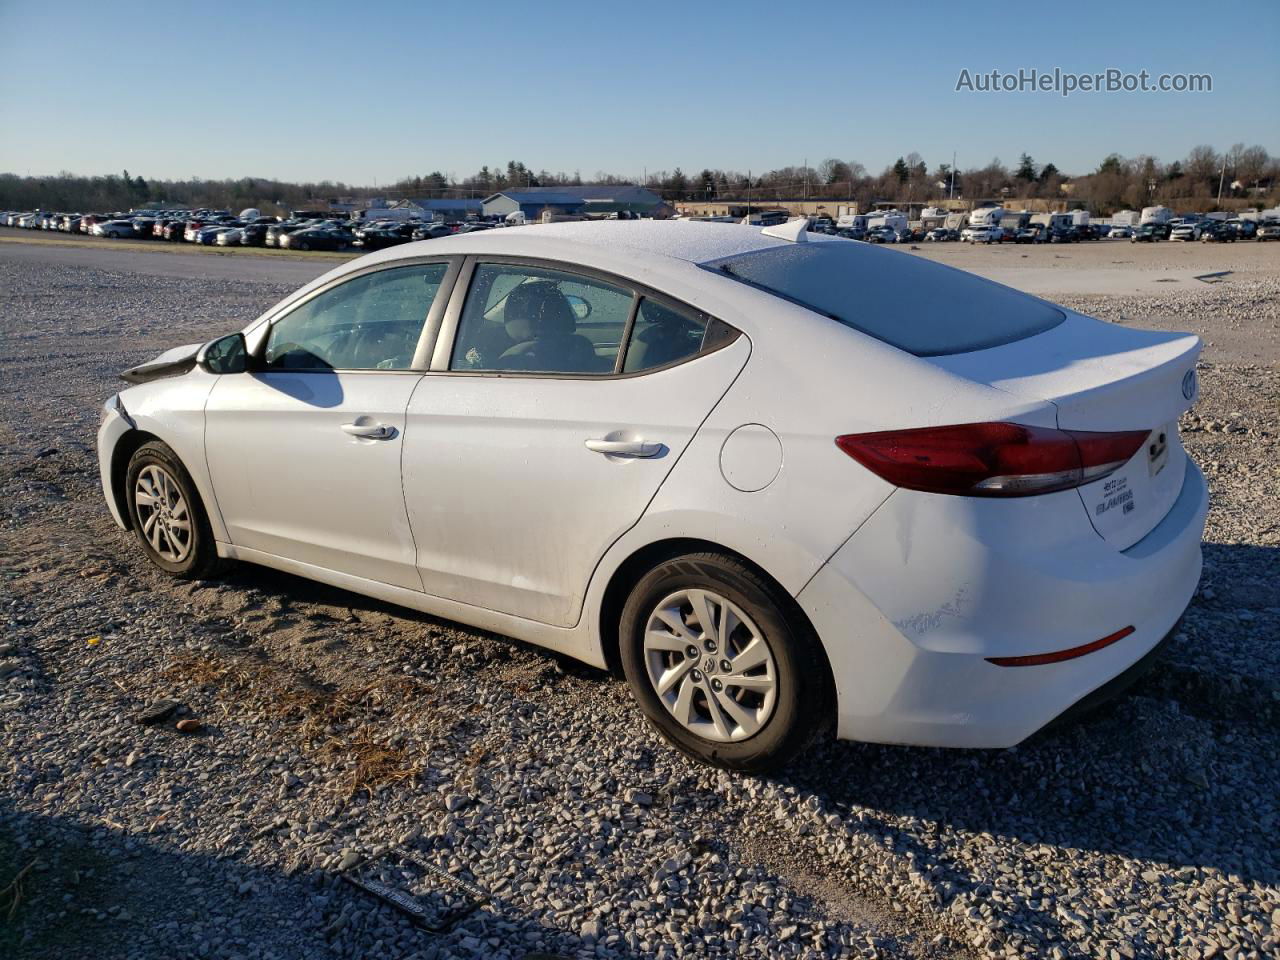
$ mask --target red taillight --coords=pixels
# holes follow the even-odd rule
[[[1010,667],[1042,665],[1065,661],[1089,654],[1112,644],[1134,633],[1136,628],[1128,626],[1115,633],[1083,645],[1050,653],[1030,655],[984,658],[989,662],[997,666]]]
[[[990,422],[837,436],[838,448],[895,486],[935,493],[970,496],[1011,497],[1033,495],[1072,488],[1108,475],[1126,463],[1146,441],[1148,431],[1100,432],[1069,431],[1004,422]]]

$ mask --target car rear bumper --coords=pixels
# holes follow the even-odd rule
[[[999,748],[1017,744],[1136,665],[1171,633],[1194,593],[1201,571],[1201,546],[1208,492],[1201,471],[1188,462],[1181,492],[1167,515],[1146,537],[1123,552],[1116,550],[1091,531],[1081,537],[1078,498],[1071,517],[1055,494],[1015,501],[967,501],[899,490],[820,570],[797,597],[823,641],[834,672],[838,700],[837,733],[843,739],[932,746]],[[1134,632],[1096,651],[1060,662],[1029,666],[998,666],[986,659],[1062,651],[1095,641],[1132,625]]]
[[[1070,706],[1046,724],[1046,728],[1067,724],[1092,710],[1121,695],[1152,669],[1161,658],[1175,635],[1181,622],[1181,617],[1157,644],[1130,666]]]

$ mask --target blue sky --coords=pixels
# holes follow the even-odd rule
[[[1023,150],[1068,172],[1089,172],[1108,151],[1180,160],[1195,144],[1257,143],[1280,154],[1280,2],[1204,2],[946,3],[578,3],[264,2],[109,2],[0,0],[0,171],[104,173],[125,169],[154,178],[255,176],[370,184],[438,169],[459,177],[515,158],[536,169],[640,175],[643,170],[719,168],[761,171],[830,157],[859,161],[875,174],[898,156],[916,150],[932,167],[957,153],[959,167],[982,166],[994,156],[1011,165]],[[1211,73],[1212,93],[956,93],[958,74],[1033,68],[1088,73],[1107,69]]]

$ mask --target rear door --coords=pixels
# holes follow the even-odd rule
[[[590,574],[607,548],[637,521],[695,432],[744,366],[749,353],[748,341],[727,325],[623,281],[566,268],[497,259],[470,264],[452,299],[429,374],[419,383],[408,408],[403,466],[405,499],[416,544],[419,573],[427,593],[558,626],[577,623]]]

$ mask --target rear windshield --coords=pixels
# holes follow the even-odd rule
[[[781,245],[705,263],[704,267],[788,299],[917,356],[937,356],[981,350],[1033,336],[1060,324],[1066,316],[1051,304],[978,276],[896,251],[883,250],[854,241],[829,241]]]

